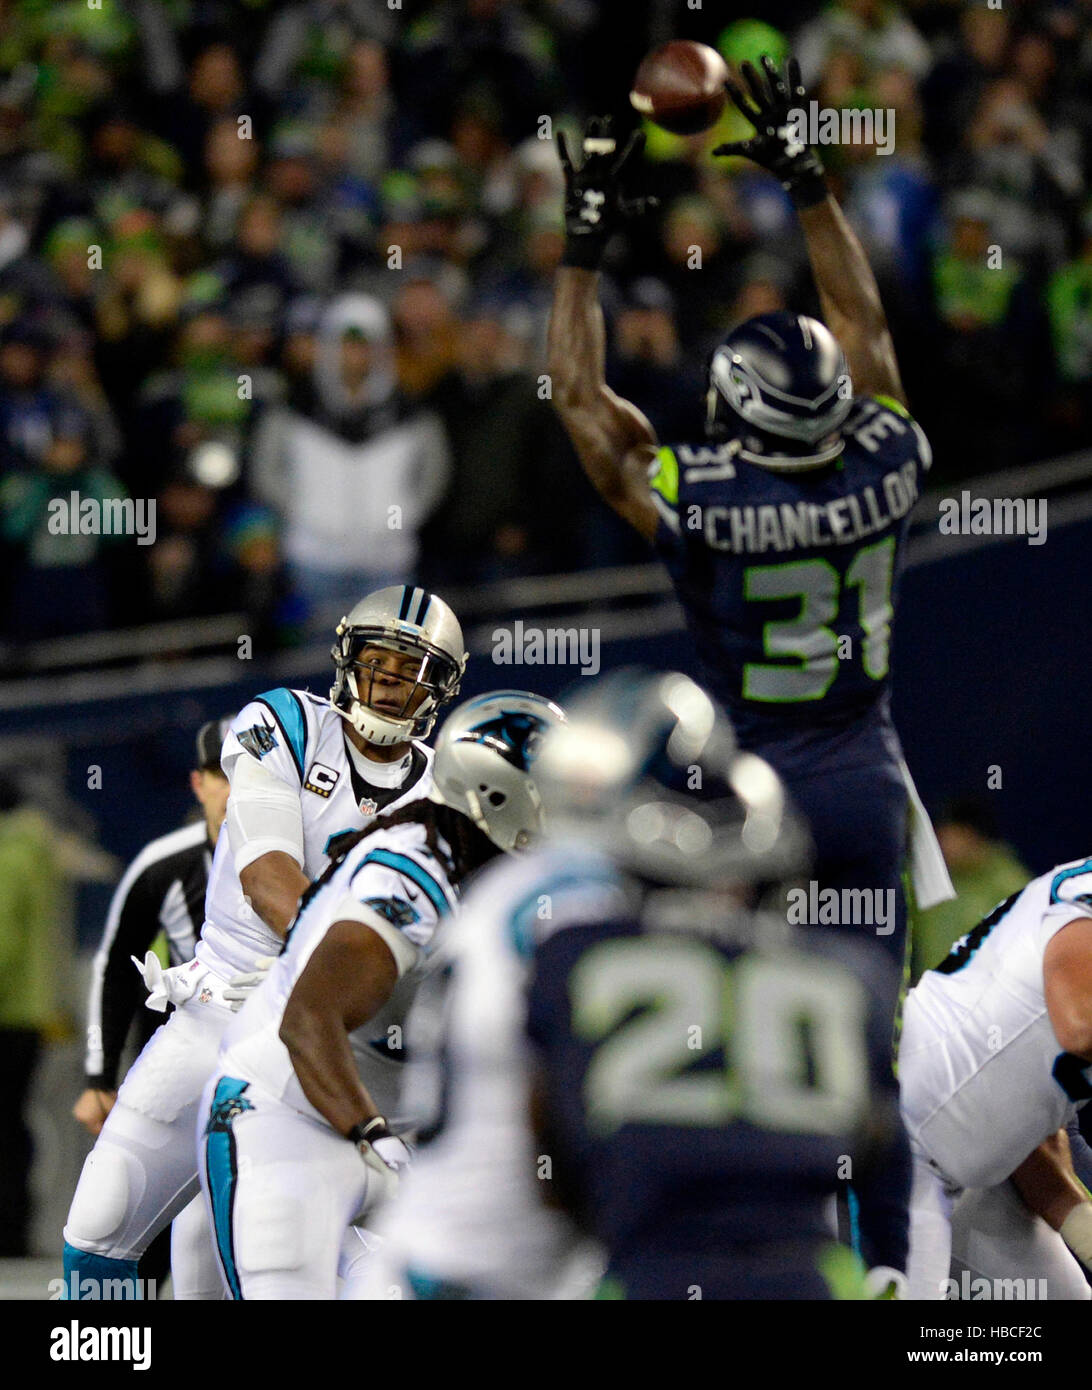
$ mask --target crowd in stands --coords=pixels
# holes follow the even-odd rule
[[[586,486],[551,409],[543,366],[546,317],[562,242],[555,128],[601,110],[632,122],[626,98],[637,62],[652,44],[682,34],[716,44],[730,61],[795,51],[819,106],[893,113],[893,147],[863,141],[820,148],[832,181],[878,272],[914,412],[930,433],[941,483],[1042,460],[1092,444],[1092,1],[835,1],[821,8],[788,0],[762,6],[762,19],[726,21],[720,7],[628,0],[176,0],[12,0],[0,12],[0,641],[12,645],[134,623],[244,611],[263,643],[286,642],[307,617],[386,580],[459,586],[647,558]],[[703,364],[715,340],[748,315],[785,306],[817,310],[800,236],[788,201],[774,180],[744,160],[712,160],[711,146],[750,132],[729,112],[714,131],[684,140],[649,127],[643,181],[659,207],[611,247],[605,278],[612,385],[644,408],[664,440],[700,437]],[[103,501],[123,496],[156,500],[156,543],[51,527],[50,500],[72,494]]]

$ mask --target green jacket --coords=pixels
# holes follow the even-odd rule
[[[985,861],[975,869],[950,874],[958,896],[914,916],[911,929],[913,978],[915,982],[925,970],[935,968],[945,957],[954,943],[968,932],[1000,902],[1026,885],[1033,876],[1007,845],[997,844],[989,853]]]
[[[58,927],[62,882],[49,823],[37,810],[22,807],[0,814],[0,1028],[43,1029],[55,1022],[58,1008]]]

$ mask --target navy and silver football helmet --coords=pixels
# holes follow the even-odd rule
[[[550,835],[592,846],[648,881],[687,887],[714,887],[721,884],[785,881],[807,865],[811,839],[789,804],[780,778],[766,761],[738,748],[731,724],[701,687],[684,674],[624,669],[614,672],[568,703],[566,723],[546,737],[536,768]]]
[[[437,738],[431,797],[466,814],[503,852],[524,851],[539,837],[542,827],[542,805],[533,770],[544,735],[564,723],[565,716],[560,707],[544,697],[526,692],[501,690],[464,702],[448,716]]]
[[[330,693],[330,705],[370,743],[383,746],[428,736],[440,709],[457,695],[467,660],[460,624],[447,603],[420,587],[390,586],[366,596],[339,623],[332,652],[337,675]],[[418,658],[416,669],[398,680],[408,690],[396,709],[390,702],[390,677],[361,658],[366,649],[379,648]]]
[[[714,351],[710,362],[706,398],[706,430],[710,438],[739,437],[741,458],[773,471],[794,472],[819,468],[833,461],[843,451],[840,429],[852,406],[852,385],[844,352],[828,328],[813,318],[784,311],[755,316],[736,328]]]

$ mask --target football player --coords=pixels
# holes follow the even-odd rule
[[[1058,1178],[1057,1132],[1076,1115],[1085,1131],[1092,1061],[1092,859],[1062,865],[1037,878],[989,913],[935,970],[926,971],[906,1000],[898,1060],[903,1113],[914,1156],[908,1272],[911,1298],[944,1299],[951,1269],[965,1268],[993,1279],[1045,1279],[1050,1299],[1087,1299],[1090,1290],[1068,1246],[1092,1269],[1092,1209],[1077,1185]]]
[[[713,352],[706,377],[706,441],[661,445],[643,413],[609,389],[604,377],[605,331],[598,295],[598,268],[607,243],[641,201],[623,197],[622,178],[641,141],[636,135],[621,154],[603,121],[589,121],[579,168],[558,136],[566,184],[566,244],[555,284],[549,339],[552,398],[588,476],[610,506],[654,545],[669,571],[711,693],[729,713],[741,745],[772,764],[810,825],[815,845],[815,900],[839,905],[821,919],[825,929],[868,930],[901,967],[906,953],[906,905],[902,877],[909,828],[916,832],[910,864],[922,907],[953,895],[933,831],[909,781],[889,707],[890,645],[902,548],[932,455],[925,436],[909,412],[878,288],[861,246],[829,189],[817,154],[797,140],[789,112],[808,103],[794,60],[783,77],[766,57],[762,74],[744,63],[750,101],[730,82],[728,91],[757,131],[751,139],[714,152],[748,157],[778,176],[797,210],[826,323],[788,311],[761,315],[736,327]],[[910,1164],[905,1150],[884,1194],[905,1229]],[[863,1222],[887,1221],[890,1214],[864,1211]],[[872,909],[854,914],[851,904],[863,902]]]
[[[65,1227],[65,1276],[80,1275],[82,1288],[131,1279],[146,1244],[199,1192],[194,1130],[202,1090],[215,1066],[219,1040],[242,994],[261,977],[261,966],[279,949],[302,894],[325,866],[328,842],[342,832],[360,829],[377,815],[428,794],[432,753],[424,743],[440,708],[457,693],[466,659],[459,622],[444,601],[420,588],[394,586],[367,596],[339,623],[333,653],[336,675],[328,701],[303,691],[276,688],[243,708],[224,741],[222,766],[231,786],[226,822],[214,855],[200,940],[192,964],[162,972],[153,958],[145,963],[150,1007],[177,1006],[130,1071],[81,1175]],[[182,1278],[186,1288],[205,1281]]]
[[[923,433],[909,413],[878,289],[864,253],[830,192],[816,152],[795,142],[788,111],[807,102],[793,61],[784,78],[766,58],[763,77],[745,63],[753,106],[731,84],[729,89],[758,132],[748,142],[717,147],[717,154],[745,155],[777,174],[797,209],[826,323],[790,312],[760,315],[735,328],[711,355],[706,391],[706,442],[661,445],[645,417],[604,383],[604,322],[598,299],[598,266],[607,243],[639,200],[623,199],[622,176],[641,140],[636,136],[621,155],[600,121],[589,123],[581,168],[575,167],[558,135],[567,188],[565,250],[555,284],[550,331],[551,395],[592,483],[615,510],[651,542],[664,560],[682,604],[712,694],[728,711],[741,744],[773,764],[813,829],[821,887],[891,890],[898,905],[894,930],[879,938],[901,965],[905,943],[905,908],[899,879],[907,841],[907,802],[899,744],[889,713],[889,660],[900,552],[932,456]]]
[[[286,946],[267,979],[228,1029],[201,1108],[202,1180],[216,1232],[225,1281],[234,1299],[334,1298],[344,1235],[351,1220],[387,1193],[410,1155],[402,1138],[414,1121],[399,1099],[405,1014],[426,971],[435,933],[453,910],[465,876],[503,852],[522,852],[537,837],[541,820],[532,767],[541,735],[563,718],[555,704],[536,696],[506,690],[475,698],[451,713],[437,741],[431,798],[414,801],[343,840],[322,878],[306,893]]]
[[[568,722],[546,738],[536,769],[551,843],[532,856],[487,870],[470,890],[443,952],[451,963],[447,989],[411,1015],[410,1048],[432,1031],[431,1061],[410,1059],[407,1093],[434,1097],[418,1158],[376,1229],[387,1239],[373,1281],[375,1297],[559,1298],[571,1284],[577,1229],[590,1233],[606,1251],[607,1273],[598,1296],[650,1299],[866,1297],[864,1268],[830,1231],[823,1205],[847,1177],[882,1171],[897,1123],[897,1099],[888,1061],[891,961],[858,940],[793,931],[782,916],[754,907],[760,883],[778,883],[805,867],[807,843],[770,765],[738,749],[709,696],[684,675],[614,675],[570,705]]]

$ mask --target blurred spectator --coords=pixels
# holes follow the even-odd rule
[[[505,132],[510,140],[522,139],[534,129],[538,115],[555,109],[558,86],[553,63],[553,41],[550,33],[523,8],[504,0],[438,0],[410,25],[399,47],[404,99],[429,133],[447,133],[457,106],[469,94],[487,99],[501,115]]]
[[[120,480],[94,459],[91,421],[80,408],[59,403],[48,419],[48,434],[36,463],[8,473],[0,481],[0,532],[5,542],[8,583],[6,630],[18,640],[36,640],[95,630],[107,626],[111,596],[112,552],[135,543],[132,537],[101,533],[102,527],[85,530],[80,508],[86,499],[96,505],[128,495]],[[69,504],[73,493],[77,495],[75,516]]]
[[[0,773],[0,1073],[5,1101],[0,1122],[0,1258],[24,1257],[31,1253],[28,1244],[31,1215],[29,1180],[34,1148],[27,1118],[28,1099],[43,1040],[57,1025],[58,1003],[57,975],[61,951],[58,938],[61,874],[56,855],[55,832],[45,817],[26,803],[13,778]]]
[[[1059,430],[1058,448],[1063,449],[1076,447],[1092,438],[1092,210],[1091,206],[1083,217],[1084,242],[1079,254],[1053,273],[1047,289],[1047,301],[1059,389],[1054,418]]]
[[[794,45],[805,83],[815,83],[834,54],[841,50],[859,54],[869,68],[901,67],[916,78],[922,77],[930,66],[931,56],[928,45],[909,18],[887,0],[836,0],[826,7],[821,17],[805,25],[797,36]]]
[[[534,468],[475,438],[472,401],[490,418],[497,438],[526,440],[526,386],[538,377],[562,231],[554,130],[611,106],[626,121],[625,86],[642,54],[666,36],[658,0],[630,0],[625,11],[575,0],[404,0],[401,11],[370,0],[137,0],[92,11],[83,0],[15,0],[0,9],[0,479],[7,493],[40,486],[59,401],[77,403],[90,423],[89,454],[135,495],[160,498],[169,543],[139,595],[146,610],[180,617],[217,608],[288,612],[281,544],[296,575],[336,554],[334,570],[401,574],[417,561],[415,534],[441,483],[434,463],[375,486],[373,521],[388,490],[410,495],[402,525],[335,544],[285,490],[310,440],[329,469],[417,418],[407,401],[442,406],[455,466],[474,486],[449,485],[434,550],[458,573],[532,573],[547,552],[576,565],[644,557],[578,481],[569,490],[564,542],[544,548],[521,508]],[[932,438],[940,482],[1092,445],[1085,208],[1092,171],[1092,53],[1087,0],[1066,7],[1036,0],[1014,7],[836,0],[819,10],[793,4],[729,23],[695,10],[689,32],[717,45],[729,63],[795,50],[820,107],[878,110],[894,122],[894,143],[825,144],[820,153],[876,268],[913,406]],[[604,269],[613,379],[644,403],[664,435],[683,433],[696,370],[717,338],[746,315],[788,305],[816,312],[797,223],[779,182],[744,160],[711,160],[710,148],[751,132],[731,105],[711,131],[679,138],[648,124],[641,190],[659,197],[660,207],[611,243]],[[329,335],[350,295],[378,298],[394,316],[395,405],[371,403],[378,342]],[[87,614],[117,626],[135,611],[113,582]],[[475,374],[464,345],[503,321],[499,342]],[[458,499],[464,494],[494,498],[480,525]],[[290,437],[294,468],[267,466]],[[352,469],[352,491],[383,468]],[[264,464],[252,478],[251,456],[261,436]]]
[[[247,97],[246,81],[234,46],[216,41],[193,58],[183,90],[172,93],[165,106],[165,123],[169,141],[181,156],[184,180],[190,187],[200,187],[206,144],[211,129],[216,122],[226,118],[237,122],[240,116],[254,116],[254,110]]]
[[[893,147],[886,154],[878,155],[875,141],[849,145],[846,151],[853,175],[844,209],[859,233],[881,286],[897,285],[906,299],[916,299],[926,288],[928,273],[928,253],[938,213],[938,195],[921,143],[922,115],[915,84],[908,74],[896,68],[878,74],[871,91],[872,104],[887,115]]]
[[[392,305],[392,316],[396,347],[396,367],[399,385],[406,396],[413,399],[427,398],[454,364],[456,353],[457,322],[455,317],[453,299],[464,288],[457,273],[447,278],[446,288],[422,266],[416,269],[411,266],[406,271]]]
[[[47,390],[43,380],[49,344],[44,334],[25,321],[9,324],[0,337],[0,463],[6,469],[17,467],[34,467],[41,460],[53,437],[52,425],[58,404],[55,395]]]
[[[319,324],[310,391],[290,409],[275,410],[267,416],[256,444],[253,473],[255,493],[282,517],[285,550],[294,584],[313,612],[322,613],[355,601],[364,590],[410,579],[418,557],[418,532],[442,493],[448,475],[448,448],[437,417],[409,405],[398,392],[391,325],[387,312],[376,298],[347,294],[330,303]]]
[[[523,368],[525,349],[511,317],[500,304],[484,302],[470,308],[458,327],[456,361],[430,397],[444,423],[451,448],[451,473],[446,492],[424,532],[421,563],[436,582],[476,583],[532,571],[553,571],[575,565],[580,557],[573,529],[574,484],[583,479],[571,462],[552,407],[539,393],[537,379]]]
[[[672,295],[665,285],[655,279],[643,278],[630,285],[613,325],[611,385],[623,397],[634,402],[649,418],[661,440],[682,440],[698,436],[702,428],[701,402],[704,384],[693,363],[687,363],[681,350]]]
[[[1049,352],[1040,311],[1018,261],[994,241],[993,220],[995,206],[988,192],[970,192],[957,195],[948,206],[946,236],[938,249],[933,266],[933,299],[942,332],[935,351],[935,387],[928,419],[937,454],[938,476],[945,480],[964,477],[982,468],[985,459],[993,470],[1029,460],[1039,443],[1032,419],[1013,413],[1012,401],[1044,389]],[[1038,352],[1029,355],[1026,347],[1035,341]]]
[[[977,798],[969,797],[952,802],[935,826],[957,897],[914,916],[911,933],[914,982],[925,970],[935,968],[946,956],[954,943],[1008,896],[1022,889],[1033,875],[998,837],[996,824],[990,810]]]

